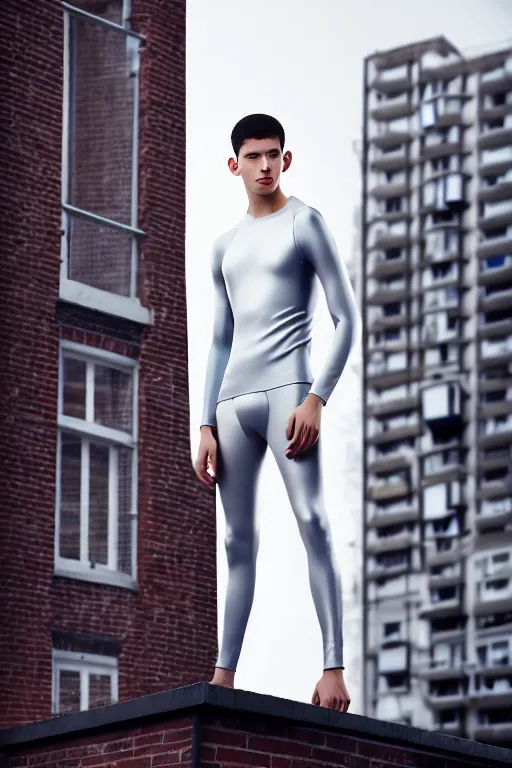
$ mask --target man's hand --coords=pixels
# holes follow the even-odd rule
[[[339,668],[325,670],[322,677],[317,684],[314,691],[311,702],[313,705],[335,709],[343,712],[347,712],[350,705],[350,698],[343,676],[343,670]]]
[[[202,484],[209,488],[213,488],[216,482],[217,462],[217,441],[210,426],[206,425],[201,428],[201,438],[197,458],[194,465],[194,469],[198,478]],[[211,474],[207,471],[211,469]]]
[[[321,410],[323,406],[322,401],[319,397],[313,394],[309,394],[301,405],[294,409],[288,421],[286,428],[286,436],[288,440],[291,440],[285,452],[286,457],[290,459],[294,459],[310,450],[317,442],[319,438]]]

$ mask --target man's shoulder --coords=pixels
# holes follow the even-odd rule
[[[316,221],[323,220],[321,213],[315,207],[300,200],[297,200],[297,204],[294,206],[293,217],[294,226],[297,224],[302,225],[312,224]]]
[[[239,224],[217,236],[214,241],[214,248],[221,250],[225,250],[233,238],[235,233],[238,228]]]

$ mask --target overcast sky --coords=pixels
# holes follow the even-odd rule
[[[512,0],[385,0],[314,0],[260,0],[256,3],[245,0],[187,0],[187,284],[192,457],[198,448],[206,360],[211,339],[212,291],[209,262],[211,243],[217,236],[233,227],[248,209],[242,180],[232,176],[227,167],[232,126],[244,115],[256,112],[271,113],[285,125],[286,149],[293,151],[293,164],[282,180],[282,190],[319,209],[333,232],[342,258],[349,263],[354,257],[354,210],[360,201],[359,166],[352,145],[361,138],[363,57],[373,52],[442,34],[462,50],[500,42],[512,27]],[[281,479],[269,450],[261,479],[259,503],[263,515],[255,600],[238,669],[236,687],[307,702],[322,671],[321,637],[309,588],[305,554]],[[325,492],[343,584],[346,679],[352,699],[351,712],[362,713],[361,668],[360,559],[361,551],[360,346],[322,413]],[[316,373],[328,350],[333,328],[320,290],[313,341],[313,369]],[[218,574],[219,620],[221,626],[226,580],[223,510],[218,497]]]

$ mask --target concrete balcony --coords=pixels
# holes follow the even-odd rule
[[[371,270],[368,274],[369,278],[377,279],[390,278],[390,277],[404,275],[409,272],[411,268],[409,261],[404,252],[404,255],[398,258],[386,258],[384,254],[376,256],[373,261],[373,265]]]
[[[499,743],[512,740],[512,720],[511,722],[487,724],[478,724],[474,729],[472,737],[475,741],[495,744],[499,744]]]
[[[512,335],[504,339],[483,339],[480,343],[480,349],[481,367],[486,367],[505,362],[512,357]]]
[[[488,419],[497,416],[512,414],[512,401],[508,399],[505,399],[500,401],[483,404],[478,407],[478,415],[479,419]],[[504,388],[507,389],[511,384],[509,381]],[[483,461],[481,465],[483,465]]]
[[[369,473],[378,473],[398,471],[410,468],[410,460],[397,451],[396,453],[388,455],[370,462],[367,467]]]
[[[417,437],[422,434],[423,429],[419,420],[415,423],[405,425],[377,432],[372,435],[367,437],[367,442],[372,445],[380,445],[391,442],[395,442],[411,438]]]
[[[367,525],[368,528],[380,528],[402,523],[413,522],[419,521],[419,509],[415,506],[405,505],[404,503],[403,507],[390,512],[380,512],[374,515],[368,520]]]
[[[503,290],[495,291],[487,296],[482,292],[479,298],[478,307],[480,311],[489,312],[497,310],[509,308],[512,304],[512,288],[505,287]]]
[[[370,196],[377,200],[384,200],[397,197],[402,197],[406,195],[408,190],[407,185],[407,177],[404,171],[404,173],[397,174],[396,180],[389,182],[385,181],[370,188],[369,193]]]
[[[502,499],[508,494],[512,494],[512,475],[508,475],[505,479],[492,481],[482,481],[479,489],[477,493],[477,499],[482,500]]]
[[[408,89],[412,86],[409,71],[407,64],[386,68],[379,68],[374,78],[370,84],[370,88],[378,91],[382,93],[391,93]]]
[[[509,64],[504,64],[484,73],[481,74],[479,89],[481,94],[497,93],[501,91],[509,90],[512,86],[512,72]]]
[[[380,287],[369,296],[367,298],[367,306],[378,306],[406,299],[409,294],[409,286],[404,278],[403,283],[400,287],[392,289],[385,287]]]
[[[453,539],[451,548],[447,550],[437,551],[435,547],[431,546],[426,547],[425,557],[426,563],[429,568],[457,562],[466,557],[467,553],[468,547],[465,541],[459,539],[457,540]]]
[[[443,483],[445,482],[458,481],[464,482],[467,477],[467,467],[461,463],[438,469],[440,470],[430,474],[422,479],[422,487],[424,488]]]
[[[512,175],[507,174],[507,178],[502,181],[492,185],[482,185],[479,190],[478,196],[480,201],[490,202],[504,200],[512,198]]]
[[[374,244],[368,246],[368,251],[377,250],[385,250],[395,248],[404,248],[410,241],[410,234],[407,227],[400,229],[390,226],[386,229],[383,228],[379,234],[375,238]]]
[[[415,367],[392,371],[387,371],[384,369],[380,372],[375,371],[374,373],[368,375],[367,379],[368,385],[378,389],[399,386],[407,383],[420,381],[423,377],[423,369],[419,367]],[[381,442],[386,442],[386,440],[381,440]],[[399,436],[395,439],[401,439]],[[404,438],[408,436],[404,434]]]
[[[488,678],[504,677],[507,676],[512,675],[512,660],[509,659],[510,663],[492,664],[474,667],[472,671],[473,675],[479,675]]]
[[[484,533],[491,529],[495,529],[506,525],[512,521],[512,499],[508,494],[499,500],[489,499],[484,499],[477,508],[476,523],[477,530],[481,533]]]
[[[447,694],[428,694],[426,697],[427,702],[432,708],[437,710],[442,709],[449,709],[463,707],[466,705],[466,693],[461,689],[459,693],[449,695]]]
[[[396,500],[407,497],[411,494],[411,490],[408,484],[404,483],[383,483],[378,485],[372,485],[368,490],[368,499],[378,502]]]
[[[507,173],[508,170],[512,168],[512,147],[507,146],[494,149],[482,149],[480,156],[480,165],[479,172],[481,177],[494,175],[497,176]]]
[[[391,152],[384,152],[378,151],[376,147],[371,146],[370,151],[370,166],[372,170],[385,172],[388,171],[396,171],[405,168],[409,161],[409,156],[406,148],[408,144],[404,143],[404,145],[398,150]]]
[[[428,580],[429,588],[439,588],[451,586],[455,586],[464,583],[465,579],[461,569],[459,573],[455,574],[447,575],[433,575],[429,574]]]
[[[470,701],[476,709],[485,708],[498,708],[512,706],[512,686],[508,691],[498,692],[494,692],[488,689],[481,689],[472,691],[469,696]]]
[[[422,150],[421,159],[423,161],[444,157],[453,154],[461,154],[463,151],[463,145],[461,140],[455,141],[443,141],[443,139],[434,134],[430,134],[426,140]]]
[[[490,599],[479,599],[475,601],[474,608],[474,615],[479,616],[495,613],[504,613],[512,610],[512,592],[510,593],[492,600]],[[496,575],[496,579],[500,578]]]
[[[485,232],[489,229],[505,227],[512,223],[512,199],[497,201],[488,201],[484,203],[484,210],[483,214],[479,219],[478,225],[481,230]]]
[[[405,397],[393,399],[372,404],[367,407],[367,415],[375,417],[408,412],[417,409],[420,403],[418,394]]]
[[[374,531],[370,531],[367,538],[366,549],[368,553],[373,555],[407,549],[413,546],[419,546],[419,542],[416,536],[411,533],[405,533],[394,536],[378,537]]]
[[[398,96],[394,96],[383,99],[379,101],[371,99],[375,105],[370,107],[370,116],[375,120],[391,120],[396,118],[409,116],[415,113],[415,106],[411,100],[410,92],[406,90]]]
[[[510,123],[503,125],[505,126],[488,130],[479,135],[478,143],[480,149],[485,149],[509,145],[512,143],[512,126]]]
[[[429,661],[418,665],[414,669],[420,678],[431,681],[435,680],[456,679],[461,680],[467,677],[467,673],[462,664],[453,667],[448,661],[442,662]]]
[[[503,260],[503,266],[488,267],[480,270],[478,277],[478,283],[482,286],[492,285],[499,282],[505,282],[512,281],[512,255],[507,255]],[[482,267],[485,262],[481,262]]]
[[[512,424],[506,424],[505,426],[499,429],[494,429],[493,431],[489,431],[479,436],[478,440],[480,448],[492,448],[504,445],[512,444]]]
[[[384,578],[395,578],[411,571],[409,564],[404,563],[393,566],[382,566],[373,564],[371,568],[367,571],[366,576],[367,580],[372,581],[378,580]]]
[[[439,733],[454,736],[461,737],[465,737],[466,733],[466,727],[458,720],[454,720],[456,721],[445,723],[440,723],[435,726],[433,730]]]
[[[460,597],[455,597],[455,598],[426,603],[424,607],[419,610],[418,617],[427,620],[452,617],[464,614],[464,609]]]
[[[510,319],[506,319],[493,322],[485,321],[481,315],[479,321],[479,326],[477,334],[478,339],[502,337],[506,335],[512,334],[512,316]]]

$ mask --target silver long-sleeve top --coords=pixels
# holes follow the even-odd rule
[[[333,238],[320,212],[291,195],[285,206],[276,212],[257,218],[247,213],[237,226],[217,239],[212,250],[211,265],[215,292],[213,338],[206,371],[202,425],[216,426],[216,407],[218,402],[246,393],[262,391],[297,382],[312,383],[310,393],[316,394],[326,403],[341,375],[352,347],[360,334],[360,318],[355,297],[345,265],[341,261]],[[335,330],[330,350],[318,375],[313,378],[310,362],[313,314],[316,303],[316,276],[322,284]]]

